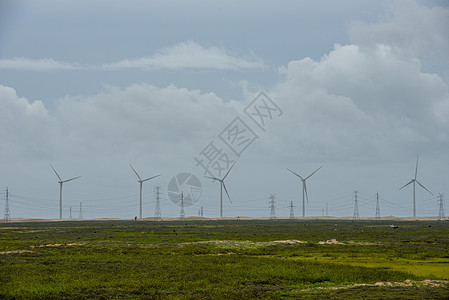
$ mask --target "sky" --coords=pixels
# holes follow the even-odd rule
[[[270,195],[275,195],[276,217],[288,217],[293,202],[295,217],[303,214],[302,182],[290,169],[304,178],[323,166],[307,180],[308,203],[304,207],[306,216],[354,216],[356,190],[359,217],[375,217],[378,192],[380,216],[413,216],[412,184],[400,189],[414,178],[417,159],[419,154],[417,180],[433,194],[416,185],[416,214],[421,217],[438,216],[440,193],[444,195],[449,179],[449,3],[444,1],[330,1],[125,1],[47,0],[25,1],[0,0],[0,214],[5,211],[5,191],[8,187],[10,218],[59,218],[59,179],[52,169],[51,164],[63,181],[78,176],[82,177],[63,183],[63,218],[79,217],[81,204],[82,218],[132,218],[139,215],[139,181],[130,164],[142,179],[162,174],[143,183],[143,217],[154,217],[156,209],[155,187],[160,187],[160,209],[162,217],[178,217],[181,212],[181,191],[186,216],[197,216],[202,206],[204,217],[220,217],[220,181],[204,177],[224,178],[223,217],[270,217]]]

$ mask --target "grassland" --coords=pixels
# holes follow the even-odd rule
[[[397,228],[391,228],[386,221],[256,221],[214,221],[177,222],[117,221],[44,222],[38,223],[9,223],[0,225],[0,299],[105,299],[109,298],[240,299],[262,298],[273,299],[319,299],[323,298],[346,299],[449,299],[449,222],[399,222]]]

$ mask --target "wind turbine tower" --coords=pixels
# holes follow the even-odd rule
[[[438,220],[440,221],[444,221],[445,219],[443,203],[444,201],[443,199],[444,195],[440,193],[439,196],[439,201],[438,199],[439,205],[439,213]]]
[[[59,181],[58,181],[60,185],[60,199],[59,203],[60,215],[60,219],[62,219],[62,193],[63,183],[68,182],[75,179],[82,177],[80,176],[74,177],[66,180],[62,180],[58,173],[56,171],[54,167],[50,164],[50,165],[57,177],[58,177]]]
[[[185,219],[184,203],[183,191],[181,194],[181,203],[180,214],[180,218],[183,222]]]
[[[376,196],[376,209],[375,218],[376,220],[380,220],[381,219],[380,215],[379,200],[379,195],[377,191]]]
[[[287,168],[289,171],[301,179],[302,183],[302,214],[304,218],[305,216],[305,201],[307,198],[307,205],[308,203],[308,196],[306,184],[306,180],[310,178],[313,175],[320,169],[324,166],[321,166],[313,172],[311,174],[304,178],[302,176],[295,172]]]
[[[417,180],[418,164],[418,160],[419,156],[418,154],[416,162],[415,175],[413,179],[412,179],[407,183],[398,190],[400,190],[405,187],[411,184],[413,184],[413,217],[416,217],[416,204],[415,193],[416,195],[415,189],[415,185],[416,183],[432,195],[434,195],[428,189]]]
[[[140,185],[140,195],[139,210],[140,214],[139,215],[141,220],[142,218],[142,190],[143,182],[145,182],[155,178],[162,175],[157,175],[144,179],[142,179],[130,163],[130,166],[138,178],[138,181]]]
[[[230,169],[228,171],[222,179],[220,179],[216,177],[212,177],[204,176],[207,178],[220,182],[220,218],[224,217],[223,216],[223,202],[222,198],[223,194],[223,189],[224,189],[227,195],[230,202],[232,203],[231,199],[225,185],[224,181],[226,177],[227,177],[231,170],[234,166],[236,162],[234,162]]]

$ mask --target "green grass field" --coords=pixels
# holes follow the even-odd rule
[[[449,222],[397,222],[398,228],[391,228],[387,221],[259,221],[215,221],[164,222],[134,221],[97,221],[26,223],[9,223],[0,225],[0,299],[62,299],[156,298],[245,299],[257,298],[290,299],[320,299],[324,298],[343,299],[449,299]]]

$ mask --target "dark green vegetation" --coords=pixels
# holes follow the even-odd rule
[[[322,298],[351,298],[384,299],[388,298],[425,299],[449,299],[449,276],[449,222],[398,222],[399,228],[390,228],[390,222],[310,221],[242,221],[190,221],[186,222],[100,221],[31,223],[9,223],[0,225],[0,299],[29,298],[41,299],[142,298],[200,298],[204,299],[297,298],[317,299]]]

